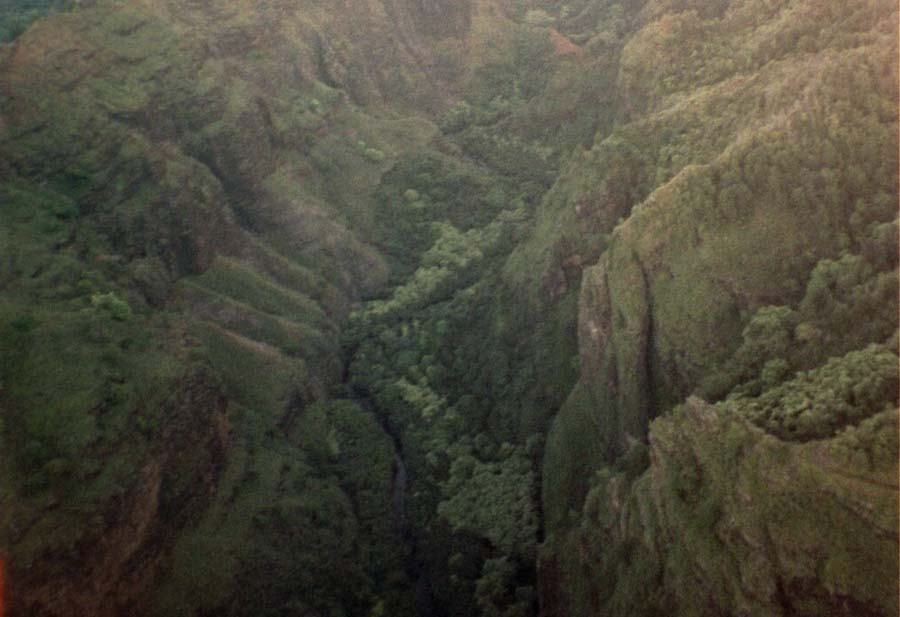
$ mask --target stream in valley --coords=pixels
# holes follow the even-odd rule
[[[408,550],[408,557],[405,565],[407,574],[414,584],[416,612],[418,617],[443,617],[443,612],[436,609],[430,577],[419,556],[417,534],[410,524],[406,501],[409,482],[409,474],[403,454],[402,442],[397,432],[382,414],[378,413],[369,399],[362,396],[353,395],[352,399],[361,409],[375,417],[385,434],[389,436],[394,446],[394,461],[391,488],[391,497],[394,527],[399,541],[403,542]]]

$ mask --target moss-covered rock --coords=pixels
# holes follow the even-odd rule
[[[605,255],[584,275],[580,319],[582,382],[595,401],[614,396],[613,408],[598,405],[599,422],[617,426],[613,439],[621,453],[630,439],[643,439],[649,421],[696,390],[709,397],[720,398],[740,382],[758,377],[766,360],[777,360],[779,354],[751,359],[750,342],[737,350],[752,316],[767,305],[782,305],[801,314],[804,352],[785,351],[783,377],[800,368],[813,368],[829,357],[889,337],[896,318],[879,314],[864,340],[851,334],[844,316],[851,305],[878,294],[879,276],[891,277],[892,264],[848,255],[831,267],[843,252],[866,253],[873,244],[866,234],[848,235],[858,194],[873,200],[896,184],[895,151],[896,114],[887,111],[897,94],[868,59],[873,56],[888,58],[895,44],[874,6],[860,13],[854,46],[824,46],[813,68],[809,54],[780,41],[786,22],[774,15],[768,29],[748,28],[743,16],[764,24],[768,18],[743,5],[707,20],[709,31],[751,49],[769,36],[780,58],[708,75],[709,83],[692,80],[666,82],[667,96],[636,98],[646,104],[583,158],[570,161],[580,178],[559,183],[554,192],[577,186],[617,192],[622,197],[598,208],[600,218],[623,199],[629,216],[613,229]],[[643,29],[626,45],[621,78],[644,84],[634,73],[662,60],[646,50],[660,42],[642,37],[662,27],[678,45],[694,45],[696,33],[685,28],[673,9],[655,7]],[[586,255],[607,241],[578,231],[578,226],[556,224],[560,240]],[[664,56],[672,71],[707,75],[703,56]],[[555,208],[580,204],[574,195],[561,202],[549,196],[545,203],[546,216],[560,216]],[[811,104],[798,109],[787,95],[801,89]],[[835,28],[828,14],[815,15],[823,29]],[[746,105],[766,83],[766,100]],[[867,169],[865,184],[853,171]],[[878,216],[886,223],[895,216],[885,211]],[[803,12],[804,2],[796,2],[790,10]],[[836,292],[845,300],[827,300]],[[595,168],[599,156],[607,167]],[[771,364],[768,377],[778,373]]]
[[[0,563],[8,560],[15,614],[250,614],[411,615],[433,596],[449,614],[520,617],[536,611],[535,582],[545,614],[889,614],[895,610],[896,506],[897,218],[896,7],[887,2],[629,0],[552,2],[351,0],[338,9],[310,0],[180,2],[97,0],[38,20],[0,49],[0,427],[0,503]],[[390,480],[397,468],[390,439],[371,415],[346,402],[321,402],[342,392],[342,379],[367,396],[402,447],[410,477],[406,501]],[[396,520],[398,500],[406,504],[414,532]],[[536,578],[533,548],[547,534]],[[413,539],[415,557],[399,544]]]
[[[548,536],[541,563],[542,601],[546,614],[891,614],[896,611],[896,529],[887,523],[895,514],[896,460],[861,454],[893,451],[897,393],[895,352],[889,351],[897,329],[894,250],[879,254],[878,225],[892,225],[897,213],[877,208],[881,194],[896,194],[896,82],[869,61],[875,56],[896,67],[896,27],[883,19],[897,10],[885,4],[846,8],[854,26],[841,34],[835,17],[845,8],[796,1],[770,14],[752,2],[702,9],[690,3],[647,2],[622,52],[618,86],[622,98],[618,124],[588,152],[572,157],[542,206],[533,239],[517,250],[542,266],[529,275],[552,289],[568,254],[600,255],[582,276],[579,324],[580,384],[556,417],[544,457],[543,490]],[[861,445],[852,475],[866,480],[843,482],[843,464],[821,458],[857,441],[857,433],[870,436],[869,445]],[[635,468],[649,431],[651,470],[637,478],[612,468]],[[867,559],[879,565],[880,575],[854,578]],[[720,403],[714,407],[695,401],[671,412],[693,393]],[[878,219],[858,228],[862,210]]]
[[[603,468],[595,477],[579,524],[548,538],[540,564],[544,614],[716,615],[721,614],[815,615],[891,615],[896,613],[897,538],[896,534],[897,410],[879,412],[831,439],[803,444],[776,439],[732,412],[693,399],[669,416],[653,422],[650,434],[650,469],[638,476]]]

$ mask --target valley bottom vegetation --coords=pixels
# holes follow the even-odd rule
[[[304,0],[12,0],[0,5],[0,613],[5,617],[821,617],[896,617],[898,613],[898,5],[893,0]]]

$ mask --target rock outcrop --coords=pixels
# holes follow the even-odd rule
[[[504,0],[351,0],[329,5],[311,0],[96,0],[39,19],[0,51],[0,536],[9,615],[251,615],[263,609],[299,615],[409,615],[432,597],[455,614],[543,615],[889,615],[897,613],[897,302],[897,6],[888,0],[839,4],[817,0],[573,0],[564,7]],[[394,446],[372,415],[378,412],[405,448],[409,516],[418,555],[401,542],[391,509]],[[344,400],[345,382],[374,399],[371,414]]]
[[[897,533],[896,528],[897,474],[897,409],[880,413],[828,441],[792,443],[779,440],[742,418],[693,398],[676,411],[651,425],[648,472],[605,470],[595,477],[579,524],[547,546],[540,563],[543,615],[716,615],[727,614],[885,616],[896,614]]]
[[[896,8],[880,3],[840,10],[797,0],[763,11],[757,2],[732,3],[708,15],[694,7],[650,2],[641,10],[639,26],[624,47],[619,74],[620,121],[610,135],[574,161],[546,202],[547,216],[561,217],[557,242],[582,254],[605,250],[582,277],[579,316],[581,381],[556,418],[544,459],[544,504],[548,535],[540,573],[546,615],[593,614],[843,614],[888,615],[896,613],[896,514],[896,414],[896,384],[887,388],[879,403],[860,416],[842,415],[845,402],[823,398],[809,403],[809,416],[839,417],[839,432],[815,433],[825,439],[798,446],[749,426],[734,407],[714,407],[695,399],[673,415],[670,411],[693,394],[709,400],[751,400],[795,375],[874,342],[895,347],[896,317],[873,307],[897,304],[895,246],[880,243],[878,227],[896,227],[896,144]],[[861,455],[858,469],[831,458],[864,433],[885,448],[879,462]],[[595,211],[599,221],[622,217],[608,233],[578,233],[578,210]],[[871,564],[865,581],[853,578],[866,561]],[[678,498],[679,473],[692,478]],[[769,480],[752,480],[752,465]],[[552,280],[556,266],[551,260],[544,276]],[[641,461],[649,438],[649,461]],[[633,467],[633,475],[612,472]]]
[[[228,454],[229,428],[226,416],[226,400],[207,375],[199,374],[172,385],[175,389],[164,410],[165,423],[160,432],[152,435],[146,444],[133,443],[123,447],[144,453],[134,464],[133,485],[109,502],[98,505],[91,516],[103,520],[67,550],[38,554],[27,562],[17,559],[19,546],[39,544],[45,540],[40,534],[49,532],[44,524],[55,514],[45,511],[35,513],[13,506],[12,515],[15,536],[8,575],[11,585],[7,615],[78,615],[117,616],[136,610],[135,600],[149,591],[176,538],[172,532],[181,528],[209,505]],[[78,507],[63,501],[49,506],[48,510]],[[107,453],[106,464],[112,464],[126,455]]]

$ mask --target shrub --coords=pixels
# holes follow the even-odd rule
[[[106,311],[114,320],[121,321],[127,321],[131,318],[133,313],[128,303],[113,292],[105,294],[96,293],[91,296],[91,305],[99,310]]]
[[[377,163],[382,163],[385,159],[385,154],[381,150],[369,147],[365,149],[363,153],[366,159],[372,162]]]
[[[757,398],[736,398],[720,404],[720,407],[744,415],[757,424],[784,439],[803,441],[830,437],[846,426],[854,425],[892,405],[896,405],[898,385],[897,356],[881,345],[871,345],[865,349],[851,352],[840,358],[833,358],[820,368],[798,374],[794,379],[768,391]],[[766,366],[770,370],[778,370],[775,366]]]
[[[541,9],[533,9],[528,11],[525,16],[525,23],[532,26],[544,27],[549,26],[555,23],[555,18],[550,15],[545,11]]]

